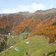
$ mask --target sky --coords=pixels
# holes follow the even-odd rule
[[[56,0],[0,0],[0,14],[6,13],[10,13],[23,12],[25,11],[34,12],[37,10],[45,10],[53,8],[56,8]]]

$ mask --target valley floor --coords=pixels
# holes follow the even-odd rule
[[[48,55],[50,56],[54,56],[52,55],[54,54],[51,52],[55,52],[56,48],[56,44],[50,44],[48,43],[48,39],[47,39],[43,36],[34,36],[29,38],[28,38],[19,42],[16,43],[18,44],[16,44],[10,48],[9,48],[6,50],[0,53],[0,56],[28,56],[26,55],[31,56],[43,56],[49,54],[47,53],[52,53],[52,54]],[[56,54],[55,53],[55,55],[56,55]]]

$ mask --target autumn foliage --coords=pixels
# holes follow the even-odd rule
[[[15,32],[15,33],[18,33],[18,34],[26,31],[27,32],[30,33],[30,36],[33,36],[33,35],[44,35],[44,36],[47,36],[49,38],[50,42],[53,42],[56,41],[56,13],[48,13],[48,14],[37,14],[38,13],[28,14],[28,13],[26,13],[24,14],[24,13],[19,13],[19,14],[10,14],[10,15],[6,15],[6,16],[0,17],[0,34],[2,32],[2,30],[6,33],[6,32],[8,33],[7,31],[9,31],[9,32]],[[4,29],[4,30],[3,29]],[[5,31],[6,30],[6,31]]]

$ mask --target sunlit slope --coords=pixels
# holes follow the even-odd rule
[[[1,53],[0,52],[0,56],[26,56],[26,52],[28,52],[28,55],[33,56],[41,56],[45,53],[46,55],[48,52],[52,52],[53,50],[53,53],[56,49],[56,45],[54,44],[50,44],[52,45],[48,44],[48,39],[44,39],[46,38],[43,36],[34,36],[32,37],[31,37],[27,39],[20,42],[16,42],[18,43],[11,48],[9,48]],[[15,50],[16,49],[18,50]]]

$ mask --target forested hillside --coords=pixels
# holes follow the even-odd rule
[[[7,34],[13,32],[17,33],[18,35],[19,33],[27,32],[30,33],[31,35],[44,35],[47,36],[52,39],[51,40],[53,39],[53,41],[50,41],[50,42],[54,42],[55,40],[54,39],[56,39],[55,37],[56,37],[56,9],[54,8],[53,9],[45,10],[42,11],[41,9],[40,11],[37,11],[33,13],[29,13],[29,12],[19,12],[19,13],[14,13],[14,14],[2,14],[0,15],[0,34]],[[54,39],[53,38],[54,38]]]

